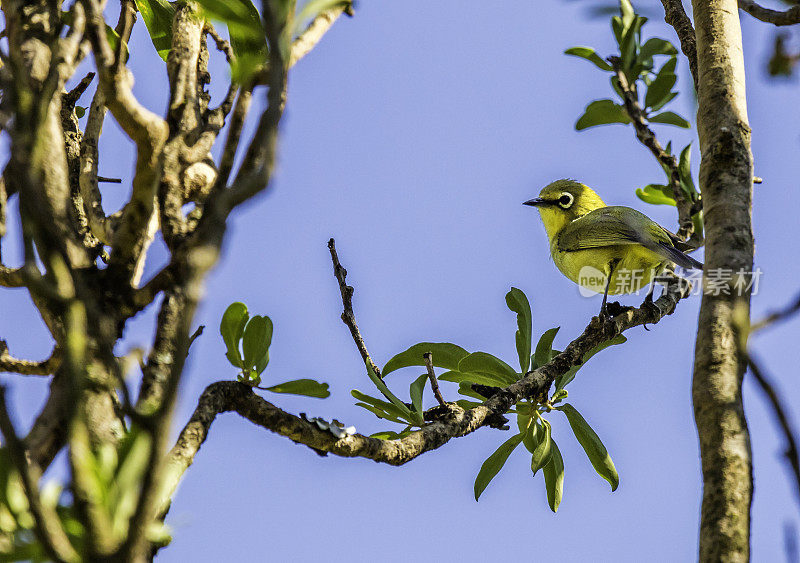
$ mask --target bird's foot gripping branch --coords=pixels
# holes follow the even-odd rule
[[[533,346],[532,316],[528,300],[521,290],[512,287],[506,297],[507,306],[517,315],[516,341],[519,369],[486,352],[470,352],[455,344],[421,342],[392,357],[381,370],[372,360],[356,322],[352,306],[353,288],[346,283],[346,271],[340,264],[333,239],[328,243],[344,306],[342,318],[349,329],[365,363],[367,376],[383,398],[352,390],[358,404],[381,419],[401,425],[366,436],[347,426],[288,413],[254,393],[252,384],[225,380],[212,384],[202,393],[195,411],[168,457],[169,477],[164,499],[165,503],[206,438],[217,413],[234,411],[256,424],[321,453],[347,457],[361,457],[392,465],[401,465],[456,438],[466,436],[484,426],[508,430],[508,416],[516,417],[516,431],[482,464],[475,482],[475,497],[479,496],[516,448],[522,443],[530,456],[532,471],[543,473],[549,505],[554,511],[558,508],[563,490],[564,464],[547,420],[554,410],[563,413],[596,471],[616,489],[618,474],[602,442],[573,405],[564,402],[576,374],[591,356],[610,345],[624,343],[623,332],[638,325],[654,324],[673,312],[678,302],[689,294],[686,284],[669,284],[658,300],[625,310],[604,322],[595,317],[581,334],[560,351],[552,347],[559,328],[547,329]],[[390,390],[402,376],[401,369],[415,376],[409,386],[407,400]],[[445,401],[447,389],[439,389],[439,381],[458,384],[459,399]],[[427,410],[424,405],[424,388],[431,383],[437,404]]]

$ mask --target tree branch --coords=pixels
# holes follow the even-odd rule
[[[427,372],[431,385],[432,391],[440,406],[445,407],[446,405],[440,390],[437,379],[435,375],[433,363],[432,353],[428,352],[423,355],[425,361]]]
[[[370,356],[363,338],[357,325],[352,305],[352,296],[354,292],[354,288],[346,283],[347,270],[340,263],[335,246],[335,241],[332,237],[327,244],[330,252],[334,270],[334,275],[337,279],[342,299],[344,309],[341,315],[341,319],[349,329],[352,337],[364,362],[370,366],[370,367],[378,377],[382,377],[380,369],[375,363]]]
[[[792,25],[800,23],[800,5],[795,5],[785,11],[780,11],[766,8],[758,4],[752,0],[738,0],[738,7],[760,21],[778,26],[783,26]]]
[[[695,31],[690,20],[683,7],[682,0],[661,0],[664,7],[665,15],[665,21],[674,28],[679,39],[682,51],[687,58],[694,84],[695,92],[697,91],[698,87],[697,53]]]
[[[703,292],[698,321],[692,387],[692,401],[699,442],[703,482],[698,559],[702,561],[747,561],[750,556],[750,516],[753,486],[750,437],[742,399],[742,380],[747,367],[746,358],[738,349],[737,319],[744,319],[743,326],[749,324],[750,287],[727,293]],[[701,157],[699,181],[703,202],[705,237],[705,272],[723,268],[733,272],[752,272],[754,249],[751,210],[752,206],[753,162],[746,98],[746,80],[739,13],[735,0],[692,0],[698,58],[698,98],[697,127]]]
[[[792,316],[800,310],[800,295],[798,295],[793,302],[781,309],[767,314],[766,317],[757,322],[753,323],[750,328],[750,333],[764,329],[775,323],[782,322]]]
[[[800,503],[800,456],[797,443],[796,435],[788,416],[788,409],[783,405],[780,397],[774,386],[760,366],[759,362],[755,360],[752,354],[748,352],[748,366],[756,381],[766,396],[770,404],[777,423],[782,431],[786,445],[783,454],[791,470],[795,486],[795,492]]]
[[[343,13],[352,16],[353,12],[352,4],[347,4],[321,12],[309,25],[303,33],[293,41],[291,55],[289,63],[290,67],[295,64],[312,50]]]
[[[648,148],[661,165],[667,167],[670,171],[670,187],[677,207],[679,227],[677,234],[680,238],[696,248],[702,245],[702,233],[695,232],[692,215],[696,212],[693,208],[693,203],[687,197],[681,186],[678,163],[675,157],[666,152],[647,123],[644,111],[639,104],[637,93],[629,83],[620,66],[618,57],[608,57],[614,68],[618,83],[624,95],[624,103],[626,111],[632,122],[637,137],[641,144]]]
[[[285,412],[253,393],[252,389],[238,382],[222,381],[209,385],[201,396],[196,409],[168,456],[161,505],[163,511],[186,469],[191,465],[217,415],[224,412],[234,411],[255,424],[313,449],[344,457],[362,457],[391,465],[402,465],[431,450],[441,447],[451,439],[469,434],[484,426],[489,426],[517,402],[525,398],[537,398],[545,395],[555,378],[580,364],[588,351],[629,329],[644,324],[654,324],[673,312],[678,302],[689,294],[689,285],[682,279],[680,283],[672,283],[658,300],[636,309],[629,309],[604,322],[595,316],[582,334],[547,364],[528,373],[520,380],[505,388],[500,389],[480,405],[468,411],[448,403],[448,414],[406,437],[396,440],[382,440],[357,434],[339,438],[302,418]],[[340,288],[349,288],[344,281],[344,271],[340,264],[336,269]],[[342,290],[343,299],[348,299],[352,292],[352,288]],[[332,252],[334,263],[338,265],[338,257]]]
[[[58,347],[54,349],[51,355],[48,359],[38,362],[26,360],[22,360],[15,358],[10,355],[6,341],[0,339],[0,372],[16,373],[23,375],[29,375],[44,376],[53,374],[58,368],[61,362],[61,356]]]

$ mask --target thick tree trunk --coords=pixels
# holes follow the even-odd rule
[[[753,238],[751,226],[752,161],[745,95],[745,79],[740,26],[736,0],[693,0],[698,59],[698,129],[702,159],[700,173],[706,232],[705,284],[712,278],[730,280],[722,292],[711,291],[707,284],[700,311],[694,363],[693,398],[702,461],[703,489],[699,546],[699,561],[747,561],[749,557],[750,508],[752,493],[752,471],[750,441],[743,409],[741,385],[746,364],[737,347],[737,326],[749,313],[750,288],[743,289],[742,280],[749,282],[753,261]],[[737,272],[749,272],[743,279]]]

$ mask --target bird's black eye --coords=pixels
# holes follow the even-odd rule
[[[569,208],[572,204],[574,200],[573,195],[567,192],[561,194],[558,200],[558,204],[565,209]]]

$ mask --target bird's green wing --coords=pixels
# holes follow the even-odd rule
[[[612,206],[595,210],[569,223],[561,232],[558,237],[558,248],[566,252],[624,244],[640,244],[644,246],[661,243],[670,244],[671,242],[665,231],[653,221],[634,209],[620,206]]]
[[[687,268],[698,267],[698,263],[675,248],[673,241],[668,232],[639,211],[624,206],[611,206],[595,210],[569,223],[558,236],[557,245],[558,249],[565,252],[619,245],[636,244],[643,246],[670,261]]]

